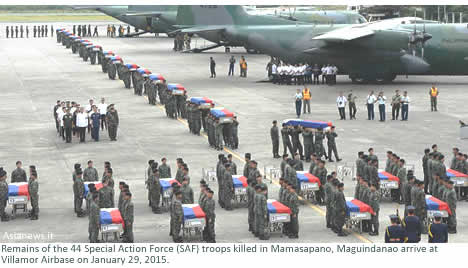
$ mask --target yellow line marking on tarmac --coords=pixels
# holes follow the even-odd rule
[[[307,206],[311,208],[316,211],[316,212],[322,216],[326,216],[326,212],[323,209],[318,206],[313,204],[299,196],[299,200],[303,200]],[[245,164],[245,159],[237,153],[230,150],[224,147],[224,151],[230,154],[231,154],[240,161]],[[351,234],[360,240],[364,243],[373,243],[372,241],[366,238],[360,234],[353,231],[352,232]],[[179,118],[177,118],[178,121],[187,126],[188,126],[188,124],[186,120]],[[279,186],[279,184],[277,180],[273,180],[268,174],[269,180],[275,184],[275,185]],[[157,104],[156,106],[162,110],[162,111],[166,111],[163,105]],[[201,136],[207,139],[208,139],[208,137],[205,133],[201,133],[200,137]],[[147,96],[144,96],[145,99],[148,99]],[[266,174],[264,175],[267,176]]]

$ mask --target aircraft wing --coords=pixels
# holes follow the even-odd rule
[[[137,16],[154,17],[159,17],[163,15],[163,13],[159,11],[155,11],[151,12],[146,12],[130,13],[126,13],[125,16],[129,16],[129,17],[133,16]]]
[[[315,40],[321,40],[329,42],[343,42],[350,41],[358,39],[365,37],[371,36],[374,34],[374,30],[363,27],[360,28],[356,27],[344,27],[346,28],[342,28],[328,32],[325,33],[317,36],[312,39]]]

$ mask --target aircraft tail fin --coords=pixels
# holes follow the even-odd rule
[[[245,18],[249,16],[242,6],[233,6],[235,5],[228,6],[206,5],[201,5],[197,6],[179,6],[178,10],[177,19],[177,24],[185,27],[197,25],[197,26],[208,25],[235,25],[242,24]]]

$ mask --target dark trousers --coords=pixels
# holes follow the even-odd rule
[[[233,76],[234,74],[234,65],[230,64],[228,74],[228,76]]]
[[[295,103],[297,117],[299,118],[301,114],[302,100],[298,99],[300,100],[296,100]]]
[[[274,158],[276,156],[279,156],[279,139],[274,139],[276,140],[272,140],[273,154]]]
[[[384,121],[386,120],[385,115],[385,104],[379,104],[379,111],[380,121]]]
[[[65,128],[61,126],[60,129],[60,137],[62,137],[65,141],[64,129]]]
[[[356,104],[353,102],[349,102],[348,106],[349,108],[349,113],[350,119],[354,119],[352,118],[356,119],[355,117],[356,111],[357,113]]]
[[[67,143],[71,143],[72,139],[72,129],[70,126],[69,128],[65,128],[65,139]]]
[[[339,111],[340,119],[345,120],[346,120],[345,107],[339,107],[338,109]]]
[[[85,142],[86,131],[86,127],[79,127],[78,129],[80,140],[80,142]]]
[[[313,77],[313,84],[319,84],[319,75],[318,74],[314,74]]]
[[[332,160],[332,152],[334,153],[335,157],[335,158],[338,162],[339,157],[337,151],[336,144],[328,144],[327,142],[328,148],[328,156],[329,160]]]
[[[392,105],[392,120],[398,120],[400,109],[400,104],[396,104]],[[401,112],[403,113],[403,111]],[[402,115],[403,118],[403,114]]]
[[[289,150],[289,151],[292,157],[293,155],[294,157],[293,148],[290,142],[283,142],[283,154],[287,154],[288,152],[288,148]]]
[[[326,80],[326,75],[324,74],[322,74],[322,84],[325,84]]]
[[[92,130],[91,128],[91,133],[92,137],[95,141],[99,141],[99,125],[95,126],[93,126]]]
[[[432,97],[432,95],[430,99],[431,101],[431,111],[437,111],[437,97]]]
[[[211,77],[214,77],[215,79],[216,75],[216,72],[214,67],[211,67],[211,69],[210,67]]]
[[[290,236],[294,236],[297,237],[298,235],[299,229],[298,218],[298,214],[292,214],[290,220],[290,224],[288,225],[289,229],[289,232],[288,232]]]
[[[106,115],[105,114],[101,114],[100,116],[101,120],[101,129],[104,130],[104,128],[107,128],[107,124],[105,120],[106,119]]]
[[[374,104],[367,104],[368,118],[368,120],[374,120]]]
[[[409,105],[407,104],[403,104],[402,107],[402,120],[408,120],[408,115]]]

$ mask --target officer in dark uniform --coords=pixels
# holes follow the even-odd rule
[[[277,120],[274,120],[272,123],[273,125],[270,130],[271,140],[272,140],[273,152],[273,157],[276,158],[280,158],[279,153],[279,130],[277,126]]]
[[[391,225],[386,228],[385,235],[385,243],[405,243],[408,239],[406,232],[398,223],[400,218],[396,215],[390,215],[391,223]]]
[[[448,228],[447,224],[441,223],[442,219],[442,215],[439,211],[434,214],[434,223],[430,224],[428,227],[428,243],[448,243]]]
[[[419,243],[421,239],[421,226],[419,218],[415,215],[415,207],[413,206],[409,206],[408,205],[407,210],[408,215],[406,216],[402,222],[402,224],[407,234],[408,238],[408,243]]]
[[[9,38],[9,26],[6,26],[6,38]]]

